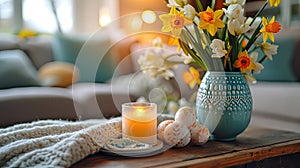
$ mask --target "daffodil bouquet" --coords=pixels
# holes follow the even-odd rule
[[[280,0],[267,0],[257,13],[254,18],[244,16],[244,10],[245,0],[225,0],[223,9],[215,9],[215,0],[212,0],[211,6],[204,9],[200,0],[195,0],[196,6],[194,7],[186,2],[188,0],[166,0],[170,9],[169,13],[158,16],[163,23],[162,32],[171,32],[172,35],[170,39],[169,44],[178,46],[178,50],[182,51],[182,56],[187,64],[196,64],[206,71],[215,71],[242,72],[248,81],[255,81],[252,73],[259,73],[264,68],[262,64],[266,59],[272,60],[272,55],[277,54],[278,45],[274,45],[274,33],[279,32],[280,28],[279,22],[275,20],[274,15],[271,19],[259,16],[268,4],[272,7],[276,7],[280,4]],[[254,50],[261,49],[265,55],[259,57],[258,53]],[[262,34],[262,40],[258,40]],[[190,74],[196,74],[192,72]]]

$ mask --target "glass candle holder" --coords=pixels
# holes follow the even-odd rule
[[[141,142],[151,144],[157,144],[157,105],[153,103],[147,103],[134,102],[130,103],[126,103],[122,104],[122,134],[123,138],[128,138]]]

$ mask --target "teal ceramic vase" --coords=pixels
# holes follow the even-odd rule
[[[213,140],[230,141],[235,140],[237,136],[245,130],[249,124],[251,118],[252,108],[253,103],[250,89],[242,73],[238,72],[220,72],[208,71],[204,76],[200,85],[198,92],[196,101],[197,119],[201,124],[205,125],[209,129],[211,133],[211,137]]]

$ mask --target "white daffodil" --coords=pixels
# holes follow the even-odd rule
[[[178,5],[182,7],[186,5],[187,4],[187,0],[175,0],[175,1]]]
[[[237,19],[229,20],[228,23],[228,29],[230,33],[231,34],[236,36],[242,34],[246,32],[250,29],[250,26],[245,24],[244,22],[245,18],[241,18],[243,19]]]
[[[248,25],[249,27],[250,25],[249,33],[250,32],[254,31],[259,25],[261,21],[261,17],[257,17],[254,21],[250,27],[251,22],[253,21],[253,18],[252,17],[248,17],[246,20],[245,24]]]
[[[263,68],[264,70],[264,67],[261,63],[257,62],[258,56],[258,52],[253,52],[250,54],[250,58],[251,57],[254,64],[256,65],[254,70],[253,71],[254,73],[259,74],[260,73]]]
[[[255,78],[252,74],[251,70],[247,70],[246,73],[243,74],[247,82],[247,83],[252,84],[256,84],[257,82],[257,80]]]
[[[183,5],[184,7],[187,3],[187,0],[168,0],[168,2],[167,6],[171,8],[173,6],[180,7],[178,8],[183,8]]]
[[[183,9],[185,17],[190,18],[188,19],[194,20],[194,18],[197,13],[194,7],[189,4],[188,4],[184,6]]]
[[[264,42],[261,46],[261,49],[267,57],[268,59],[272,60],[272,55],[276,55],[277,54],[278,46],[279,45],[275,45],[267,42],[265,44]]]
[[[239,4],[243,6],[244,5],[245,5],[246,0],[226,0],[225,3],[227,5],[235,4]]]
[[[223,8],[223,10],[225,14],[229,19],[229,20],[241,18],[244,16],[244,11],[243,7],[239,4],[231,4],[233,5],[229,5],[227,9]]]
[[[225,42],[219,39],[213,39],[211,44],[210,45],[211,48],[213,53],[212,56],[214,58],[221,58],[228,52],[225,49]]]

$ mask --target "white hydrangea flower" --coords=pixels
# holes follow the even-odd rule
[[[245,5],[246,0],[226,0],[225,3],[225,4],[229,5],[234,4],[240,4],[241,6]]]
[[[245,18],[239,18],[241,19],[237,19],[229,20],[228,23],[228,29],[230,33],[230,34],[234,35],[238,35],[242,34],[246,32],[250,29],[250,26],[245,24],[244,22]]]
[[[188,19],[194,20],[195,17],[197,13],[194,7],[189,4],[188,4],[184,6],[183,9],[185,17],[190,18]]]
[[[258,56],[258,52],[252,52],[250,55],[250,56],[252,59],[252,60],[256,66],[253,72],[257,74],[259,74],[260,73],[263,68],[264,70],[264,67],[261,63],[257,62]]]
[[[227,9],[223,8],[223,10],[225,14],[229,19],[229,20],[241,18],[244,16],[244,10],[242,6],[238,4],[231,4],[233,5],[229,5]]]
[[[277,54],[278,46],[279,45],[275,45],[267,42],[265,44],[264,42],[261,46],[261,49],[266,55],[268,59],[272,60],[272,55],[276,55]]]
[[[214,58],[221,58],[228,52],[225,49],[225,42],[219,39],[213,39],[211,44],[210,45],[211,48],[213,53],[212,56]]]

